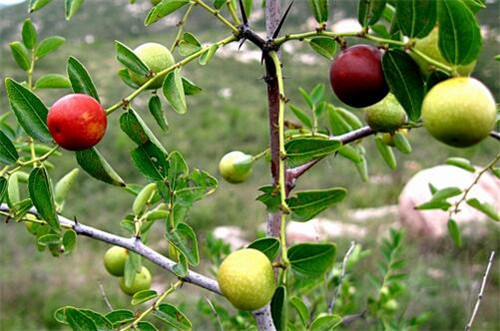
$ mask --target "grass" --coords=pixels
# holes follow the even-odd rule
[[[147,111],[147,93],[134,102],[134,106],[169,151],[180,150],[192,168],[201,168],[217,176],[217,163],[222,155],[233,149],[255,154],[266,148],[268,135],[265,86],[262,80],[263,69],[257,61],[244,64],[235,60],[216,57],[207,67],[193,63],[184,69],[183,74],[203,88],[203,93],[188,99],[189,111],[187,115],[179,115],[168,109],[167,114],[171,130],[167,133],[160,132]],[[53,258],[47,253],[38,253],[32,238],[21,224],[10,223],[1,225],[0,244],[0,330],[53,330],[63,328],[51,316],[57,308],[67,305],[90,308],[103,312],[107,309],[99,289],[100,282],[114,307],[130,308],[127,297],[119,291],[116,280],[105,273],[101,258],[108,246],[85,238],[79,238],[77,250],[69,256]],[[478,242],[468,238],[463,249],[454,249],[447,237],[440,243],[409,239],[406,244],[406,258],[410,261],[408,287],[412,296],[407,315],[432,310],[432,316],[424,329],[443,330],[462,329],[472,305],[486,261],[488,251],[500,248],[498,227],[492,226],[486,238]],[[349,209],[395,204],[405,182],[418,170],[442,163],[450,156],[468,157],[476,164],[486,164],[498,150],[498,143],[488,140],[476,147],[462,150],[447,147],[432,140],[423,129],[412,131],[410,138],[414,151],[410,156],[397,154],[399,168],[392,173],[382,161],[370,139],[365,142],[371,177],[382,179],[362,183],[349,162],[340,158],[329,157],[298,181],[298,189],[323,188],[341,185],[349,190],[348,198],[339,206],[321,215],[328,218],[344,218]],[[88,30],[96,31],[96,41],[91,44],[81,43],[81,32],[66,23],[68,40],[60,52],[41,61],[36,72],[37,76],[47,73],[64,73],[64,62],[69,55],[74,55],[86,66],[95,81],[104,104],[109,106],[132,91],[120,83],[116,75],[119,66],[115,60],[113,39],[118,39],[133,47],[149,40],[170,44],[174,31],[143,34],[143,29],[136,33],[121,33],[117,26],[126,29],[123,16],[130,14],[115,6],[112,12],[117,23],[101,26],[102,35],[96,27],[88,26]],[[200,244],[204,245],[207,232],[218,225],[238,225],[249,231],[252,237],[256,227],[266,220],[265,207],[255,200],[258,187],[269,183],[269,164],[262,161],[256,165],[252,178],[244,185],[231,185],[221,181],[218,191],[194,207],[187,220],[197,231]],[[133,197],[122,190],[96,181],[82,173],[66,204],[65,216],[77,216],[81,222],[120,234],[118,224],[130,209]],[[293,104],[304,106],[297,89],[301,86],[310,91],[318,82],[328,85],[326,72],[329,63],[318,57],[315,65],[299,64],[297,55],[310,52],[306,46],[298,45],[294,54],[284,54],[287,96]],[[119,111],[111,116],[107,135],[99,147],[108,160],[127,182],[146,183],[130,163],[129,151],[135,146],[118,128]],[[500,294],[500,275],[497,263],[492,273],[476,325],[477,330],[500,329],[499,298]],[[210,318],[200,314],[195,303],[201,295],[214,296],[186,284],[186,288],[168,299],[175,304],[186,302],[183,306],[196,329],[212,323]],[[6,43],[12,39],[3,39],[0,54],[2,78],[0,85],[0,112],[9,111],[3,83],[5,77],[23,78],[10,57]],[[395,220],[382,219],[369,222],[369,235],[362,244],[367,248],[376,249],[377,240]],[[71,152],[53,161],[58,166],[50,173],[55,180],[77,166]],[[163,289],[175,278],[147,262],[154,276],[154,288]],[[60,28],[53,17],[62,13],[46,9],[35,19],[46,22],[45,35]],[[216,40],[219,35],[205,28],[211,24],[198,19],[195,28],[201,41]],[[41,98],[48,105],[68,91],[40,91]],[[375,262],[371,258],[356,271],[360,276],[375,271]],[[153,244],[162,254],[167,252],[166,242],[159,234]],[[78,29],[87,29],[82,23],[93,7],[89,7],[89,12],[75,18]],[[347,246],[347,239],[339,242],[339,260]],[[106,6],[97,19],[111,14]],[[14,26],[18,27],[23,16],[19,14]],[[89,6],[97,6],[97,2],[89,1]],[[130,25],[136,24],[137,18],[133,18]],[[330,101],[336,101],[328,92]],[[202,270],[207,268],[207,263],[203,263]],[[484,53],[492,53],[489,47]],[[290,112],[288,118],[295,120]]]

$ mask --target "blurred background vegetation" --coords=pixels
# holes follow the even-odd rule
[[[148,93],[134,101],[134,108],[141,113],[168,150],[180,149],[192,168],[201,168],[217,176],[217,164],[221,156],[233,149],[256,154],[266,147],[268,135],[266,111],[266,87],[262,80],[263,70],[257,58],[246,61],[242,50],[233,57],[216,56],[208,66],[202,68],[196,62],[185,67],[183,74],[203,88],[203,93],[188,99],[189,113],[181,116],[169,110],[167,114],[171,130],[166,134],[157,129],[147,109]],[[104,271],[101,258],[107,248],[106,244],[80,237],[77,250],[69,256],[54,258],[48,253],[38,253],[33,239],[22,226],[11,222],[0,226],[0,330],[50,330],[64,328],[53,319],[53,311],[64,305],[87,307],[103,312],[107,310],[98,287],[101,283],[114,307],[130,308],[129,299],[118,290],[117,282]],[[77,57],[91,73],[104,105],[108,106],[132,92],[118,78],[116,72],[120,67],[115,58],[114,40],[119,40],[133,48],[147,41],[158,42],[170,46],[175,36],[178,16],[165,19],[147,29],[141,24],[151,4],[146,0],[139,0],[132,6],[125,0],[102,1],[87,0],[82,10],[69,22],[65,22],[62,3],[57,1],[31,16],[42,38],[56,34],[66,38],[66,43],[58,52],[40,61],[35,72],[35,78],[47,73],[65,73],[65,62],[69,55]],[[423,329],[442,330],[462,329],[472,308],[489,251],[500,248],[498,227],[490,226],[487,237],[480,240],[466,239],[463,249],[455,249],[448,237],[439,242],[406,238],[404,254],[409,261],[408,295],[403,315],[411,316],[428,311],[432,314]],[[498,150],[498,143],[488,140],[473,148],[459,150],[447,147],[431,139],[424,130],[414,130],[410,137],[414,152],[409,156],[398,154],[398,170],[391,172],[384,164],[371,142],[366,143],[371,181],[362,183],[351,163],[339,158],[328,158],[298,182],[300,189],[342,186],[349,190],[348,198],[339,207],[325,212],[322,216],[349,222],[348,211],[357,208],[394,205],[405,182],[418,170],[442,163],[450,156],[469,157],[474,164],[485,165]],[[194,207],[187,220],[197,231],[200,244],[204,245],[209,232],[216,226],[236,225],[248,230],[250,240],[256,236],[255,229],[267,219],[264,206],[255,200],[258,187],[270,182],[268,163],[258,162],[250,182],[235,186],[221,181],[217,192]],[[66,204],[65,216],[78,218],[81,222],[120,234],[119,223],[130,209],[134,197],[123,190],[95,181],[82,172]],[[328,84],[329,62],[312,54],[307,45],[295,43],[283,53],[287,95],[293,104],[304,106],[297,87],[310,90],[318,83]],[[9,53],[8,43],[20,39],[20,28],[25,17],[27,3],[0,9],[0,115],[9,111],[4,85],[5,76],[19,81],[26,80]],[[499,50],[499,1],[488,1],[489,8],[478,13],[485,37],[483,50],[474,75],[490,87],[498,101],[499,94],[499,64],[492,59]],[[119,130],[117,113],[112,115],[106,137],[98,147],[128,183],[145,183],[130,162],[129,152],[135,145]],[[477,330],[500,330],[500,264],[496,260],[475,326]],[[204,295],[224,305],[224,301],[187,284],[186,289],[171,296],[173,303],[187,302],[182,307],[192,320],[195,329],[215,327],[213,317],[200,314],[195,302]],[[199,9],[195,11],[186,28],[204,42],[217,41],[227,33],[222,26]],[[397,218],[371,219],[363,246],[377,252],[377,240]],[[305,23],[307,19],[306,1],[296,1],[284,31],[310,30]],[[365,276],[375,269],[376,252],[355,270],[364,292],[359,299],[360,304],[372,290]],[[55,180],[77,166],[71,152],[53,160],[57,167],[51,173]],[[355,16],[356,1],[333,1],[333,20]],[[154,288],[161,289],[174,280],[172,276],[146,262],[154,274]],[[69,91],[63,90],[38,91],[47,106]],[[262,11],[256,10],[252,20],[259,31],[264,29]],[[158,235],[152,247],[166,254],[166,242]],[[345,253],[350,237],[338,242],[339,261]],[[339,104],[332,93],[327,92],[329,101]]]

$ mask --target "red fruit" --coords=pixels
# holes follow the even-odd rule
[[[96,145],[101,139],[106,131],[107,121],[106,113],[100,104],[93,98],[84,94],[71,94],[63,97],[58,100],[53,104],[48,113],[47,120],[48,127],[51,134],[57,144],[66,149],[75,151],[87,149]]]
[[[341,101],[350,106],[358,108],[367,107],[380,101],[389,93],[389,88],[384,78],[382,69],[381,60],[383,54],[381,50],[369,45],[356,45],[342,51],[332,64],[330,71],[330,80],[333,91]]]

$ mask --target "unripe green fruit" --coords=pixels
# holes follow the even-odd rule
[[[494,127],[496,120],[496,108],[495,101],[491,93],[486,86],[476,79],[467,77],[457,77],[441,82],[433,87],[426,96],[423,102],[422,111],[422,117],[424,126],[433,137],[449,145],[457,147],[467,147],[476,144],[488,136]]]
[[[406,113],[393,94],[389,93],[383,100],[369,107],[364,108],[365,118],[369,126],[376,132],[393,132],[402,126],[406,122],[407,118]]]
[[[218,274],[218,282],[223,293],[226,297],[236,308],[251,311],[261,308],[271,300],[275,290],[275,285],[274,272],[270,261],[265,254],[255,249],[242,249],[231,254],[224,260],[220,266]]]
[[[231,183],[240,183],[246,181],[250,176],[252,172],[253,156],[245,154],[239,151],[234,151],[224,155],[219,164],[219,171],[222,176],[226,180]]]
[[[387,310],[392,312],[396,311],[399,307],[399,306],[398,302],[394,299],[391,299],[389,300],[383,304],[383,308]]]
[[[107,250],[104,256],[104,265],[106,269],[111,275],[120,277],[124,275],[124,270],[126,261],[128,257],[128,250],[122,247],[114,246]]]
[[[134,49],[134,52],[155,74],[170,67],[175,64],[175,59],[169,50],[161,44],[155,43],[146,43]],[[129,74],[132,81],[139,85],[142,85],[151,78],[139,75],[129,70]],[[162,75],[161,77],[156,79],[148,88],[151,89],[156,89],[160,88],[166,75]]]
[[[152,279],[151,274],[147,268],[143,266],[140,272],[136,273],[134,280],[130,286],[126,286],[124,277],[120,277],[119,282],[120,287],[123,292],[129,295],[133,295],[140,291],[147,290],[151,287]]]
[[[429,35],[424,38],[417,40],[414,47],[415,49],[420,51],[434,60],[442,63],[448,66],[452,67],[453,65],[446,61],[439,50],[438,41],[439,30],[436,26]],[[433,66],[417,55],[410,53],[413,58],[420,68],[422,73],[426,76],[430,75],[432,67]],[[460,65],[456,67],[457,73],[461,76],[469,76],[474,69],[476,64],[476,59],[474,61],[468,64],[464,65]]]

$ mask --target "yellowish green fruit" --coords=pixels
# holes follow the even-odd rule
[[[391,299],[389,300],[383,304],[383,308],[387,310],[392,312],[396,311],[399,307],[399,306],[398,302],[394,299]]]
[[[275,288],[274,272],[270,261],[265,254],[255,249],[242,249],[231,254],[223,261],[219,268],[218,277],[219,286],[226,297],[236,308],[251,311],[261,308],[269,302],[274,294]]]
[[[124,275],[124,270],[126,261],[128,257],[128,250],[122,247],[114,246],[107,250],[104,256],[104,265],[106,269],[111,275],[120,277]]]
[[[394,139],[395,133],[396,132],[391,132],[393,133],[385,133],[381,135],[382,140],[386,145],[390,146],[395,147]],[[408,136],[408,129],[404,128],[401,128],[396,131],[402,134],[406,137]]]
[[[369,107],[364,108],[365,118],[369,126],[376,132],[393,132],[402,126],[406,122],[407,118],[406,113],[393,94],[389,93],[383,100]]]
[[[491,93],[486,86],[476,79],[467,77],[457,77],[441,82],[433,87],[425,97],[422,108],[422,118],[424,126],[433,137],[449,145],[457,147],[467,147],[478,143],[489,135],[490,132],[494,127],[496,119],[496,108],[495,101]]]
[[[225,180],[229,182],[234,184],[243,182],[247,180],[250,176],[252,172],[253,156],[245,154],[239,151],[234,151],[224,155],[219,164],[219,171]]]
[[[421,39],[417,39],[415,45],[415,49],[420,51],[434,60],[444,64],[448,66],[452,67],[452,65],[444,59],[439,49],[438,42],[439,29],[436,26],[429,35]],[[433,66],[425,60],[418,56],[413,53],[410,53],[414,60],[416,61],[420,68],[422,73],[426,76],[430,75],[432,71]],[[456,67],[457,73],[461,76],[469,76],[474,69],[476,64],[476,59],[474,61],[468,64],[464,65],[460,65]]]
[[[126,286],[124,277],[120,277],[119,282],[120,287],[123,292],[129,295],[133,295],[140,291],[147,290],[151,287],[152,279],[151,274],[147,268],[143,266],[140,272],[136,273],[134,280],[130,286]]]
[[[160,44],[156,43],[146,43],[134,49],[134,52],[155,74],[172,66],[175,62],[174,58],[170,51],[164,46]],[[139,85],[143,85],[147,81],[150,79],[150,78],[139,75],[129,70],[129,74],[132,81]],[[148,88],[151,89],[157,89],[162,86],[165,75],[160,76],[162,77],[156,79]]]

